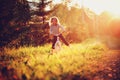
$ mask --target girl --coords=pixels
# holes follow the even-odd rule
[[[52,42],[52,49],[55,49],[55,44],[57,40],[57,35],[65,44],[65,45],[69,46],[69,44],[64,38],[62,35],[62,31],[63,32],[66,30],[62,27],[64,26],[61,26],[57,17],[54,17],[50,18],[49,24],[50,28],[50,35],[54,36],[53,37]]]

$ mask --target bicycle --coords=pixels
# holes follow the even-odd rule
[[[57,51],[61,50],[61,43],[59,37],[60,36],[57,36],[57,40],[55,44],[55,50]]]

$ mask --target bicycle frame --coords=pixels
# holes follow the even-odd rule
[[[55,50],[60,50],[61,48],[61,43],[59,39],[59,36],[57,36],[57,40],[55,44]]]

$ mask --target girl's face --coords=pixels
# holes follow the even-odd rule
[[[55,18],[54,17],[51,21],[52,24],[55,25],[57,24],[57,19]]]

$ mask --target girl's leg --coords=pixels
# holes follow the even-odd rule
[[[69,46],[69,44],[62,35],[61,33],[59,36],[63,42],[64,44],[65,42],[65,45]]]
[[[55,49],[55,44],[57,40],[57,36],[53,36],[52,47],[52,49]]]

